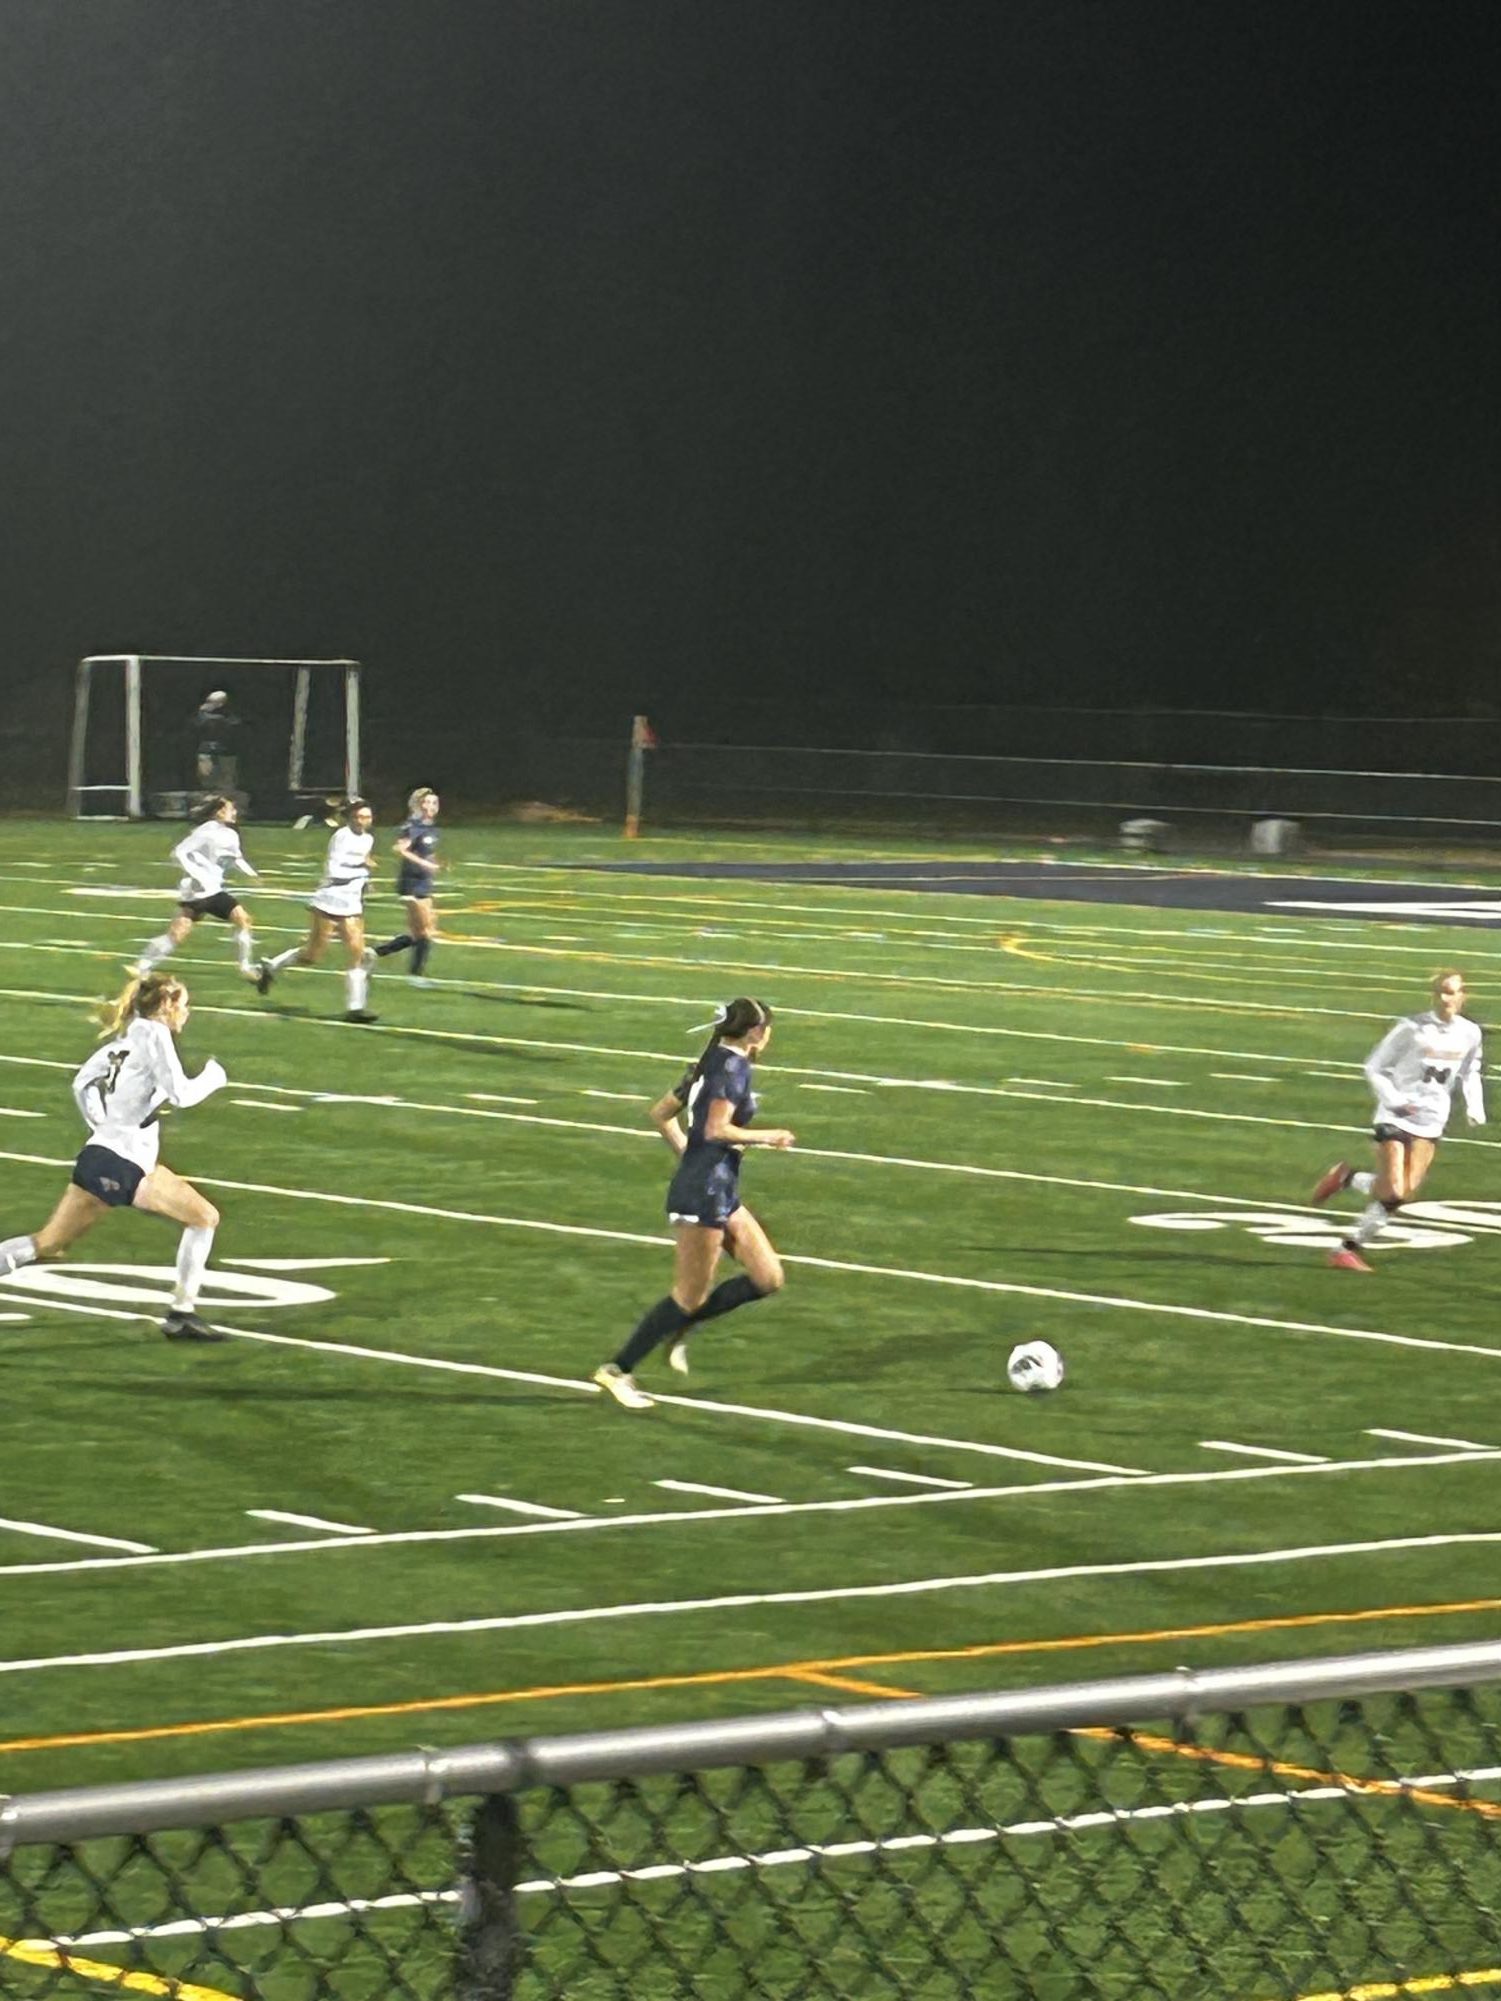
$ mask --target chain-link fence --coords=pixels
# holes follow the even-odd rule
[[[1501,1987],[1501,1644],[1427,1649],[1239,1671],[1156,1675],[1008,1695],[889,1703],[15,1798],[0,1808],[0,1993],[19,2001],[133,1992],[200,2001],[665,2001],[670,1997],[954,2001],[1329,2000]]]

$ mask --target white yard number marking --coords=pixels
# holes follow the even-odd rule
[[[71,1262],[65,1266],[32,1265],[0,1279],[0,1294],[23,1293],[44,1303],[51,1298],[71,1304],[114,1304],[162,1309],[170,1302],[177,1277],[173,1265],[86,1264]],[[198,1304],[208,1314],[236,1308],[264,1309],[322,1303],[336,1296],[328,1288],[270,1273],[233,1272],[212,1267],[206,1276]]]
[[[1341,1213],[1318,1219],[1300,1211],[1225,1211],[1168,1212],[1135,1216],[1129,1220],[1140,1226],[1189,1232],[1243,1229],[1270,1244],[1303,1249],[1332,1249],[1341,1241],[1349,1219]],[[1501,1202],[1467,1201],[1455,1202],[1421,1201],[1404,1205],[1397,1218],[1383,1227],[1376,1245],[1380,1248],[1434,1249],[1450,1248],[1472,1241],[1473,1236],[1501,1231]]]

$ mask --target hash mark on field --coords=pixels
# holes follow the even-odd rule
[[[1211,1078],[1224,1081],[1243,1081],[1264,1084],[1273,1083],[1279,1080],[1267,1076],[1247,1073],[1226,1073],[1210,1072]]]
[[[1213,1450],[1289,1463],[1319,1465],[1331,1463],[1327,1457],[1268,1447],[1249,1445],[1220,1440],[1200,1441],[1202,1449]]]
[[[1106,1082],[1120,1082],[1133,1085],[1166,1088],[1185,1088],[1184,1083],[1180,1080],[1172,1080],[1156,1077],[1148,1077],[1132,1075],[1116,1075],[1107,1077]]]
[[[455,1496],[459,1501],[476,1505],[493,1507],[533,1517],[560,1520],[578,1520],[586,1518],[578,1511],[558,1508],[511,1498],[472,1493],[466,1493]]]
[[[154,1555],[159,1553],[155,1546],[135,1541],[67,1530],[25,1520],[0,1517],[0,1528],[43,1537],[142,1555]]]
[[[1041,1079],[1014,1076],[1006,1078],[1007,1084],[1020,1085],[1038,1088],[1063,1089],[1078,1089],[1077,1081]]]
[[[469,1099],[482,1102],[512,1104],[533,1106],[540,1102],[534,1098],[482,1092],[469,1092],[464,1095]]]
[[[1405,1443],[1430,1444],[1443,1447],[1480,1452],[1488,1452],[1496,1448],[1462,1439],[1414,1433],[1400,1429],[1368,1428],[1367,1435]]]
[[[642,1094],[638,1092],[623,1092],[611,1091],[590,1087],[581,1087],[580,1094],[594,1098],[642,1104]]]
[[[968,1490],[974,1483],[965,1481],[885,1468],[856,1464],[845,1468],[850,1473],[885,1480],[941,1489]]]
[[[251,1509],[246,1511],[249,1516],[259,1519],[332,1532],[340,1535],[363,1536],[375,1533],[369,1527],[338,1522],[305,1514],[269,1509]]]
[[[298,1113],[303,1108],[299,1105],[244,1098],[233,1098],[228,1102],[241,1107],[281,1113]]]
[[[869,1095],[868,1091],[863,1087],[836,1085],[817,1083],[802,1083],[799,1088],[809,1091],[828,1093],[854,1095]]]
[[[653,1481],[655,1485],[666,1490],[750,1503],[784,1505],[783,1497],[714,1485],[664,1478]]]

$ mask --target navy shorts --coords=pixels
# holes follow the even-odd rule
[[[195,921],[204,916],[211,916],[228,921],[240,906],[237,898],[229,891],[221,891],[211,896],[181,901],[179,907]]]
[[[140,1184],[145,1178],[146,1171],[107,1148],[96,1144],[88,1144],[76,1155],[71,1182],[110,1207],[131,1205]]]
[[[426,871],[409,875],[404,873],[398,878],[397,892],[404,900],[430,900],[434,893],[434,877]]]
[[[670,1221],[691,1223],[720,1229],[741,1206],[739,1190],[739,1156],[733,1154],[708,1162],[690,1153],[685,1156],[669,1188],[666,1200],[666,1211]]]
[[[1373,1138],[1379,1144],[1392,1142],[1408,1145],[1419,1139],[1428,1138],[1430,1144],[1437,1145],[1437,1136],[1416,1135],[1392,1124],[1378,1123],[1372,1128]]]

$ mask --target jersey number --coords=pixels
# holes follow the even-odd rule
[[[1428,1083],[1434,1083],[1445,1086],[1451,1081],[1452,1067],[1429,1065],[1425,1065],[1423,1073],[1423,1082]]]
[[[99,1081],[98,1088],[102,1099],[107,1101],[117,1085],[121,1071],[127,1059],[128,1051],[121,1049],[112,1053],[109,1059],[109,1066],[105,1077]]]

